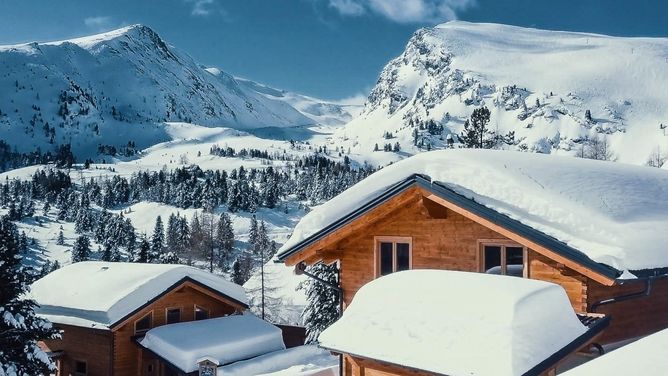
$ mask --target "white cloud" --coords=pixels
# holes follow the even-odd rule
[[[328,0],[329,6],[337,10],[341,15],[348,16],[357,16],[366,13],[371,13],[382,16],[392,21],[400,23],[419,23],[424,22],[437,23],[457,19],[457,12],[470,8],[475,4],[475,0]]]
[[[363,14],[365,12],[365,8],[360,3],[355,0],[329,0],[329,6],[336,9],[340,14],[348,16],[355,16]]]
[[[88,17],[84,19],[84,24],[88,27],[95,30],[101,31],[110,29],[114,26],[112,18],[108,16],[96,16],[94,17]]]
[[[227,18],[228,15],[226,11],[219,5],[217,0],[185,0],[186,3],[192,4],[191,15],[198,17],[205,17],[209,16],[213,14],[217,14]]]

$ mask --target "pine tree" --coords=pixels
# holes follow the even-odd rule
[[[319,281],[312,279],[308,279],[300,285],[299,289],[305,289],[307,296],[307,304],[302,314],[302,318],[306,328],[307,337],[306,342],[315,344],[320,333],[339,318],[339,296],[337,291]],[[337,277],[338,273],[336,265],[331,265],[317,264],[308,268],[309,272],[318,277],[333,284],[338,284]]]
[[[459,136],[459,141],[467,148],[488,148],[490,147],[493,136],[492,132],[486,127],[490,120],[490,110],[484,106],[474,110],[470,118],[465,121],[464,125],[464,129]]]
[[[150,243],[148,241],[145,236],[143,236],[139,246],[136,253],[133,258],[132,262],[143,263],[148,263],[150,255],[151,249]]]
[[[258,224],[257,219],[255,215],[254,214],[251,218],[249,233],[248,244],[249,249],[254,253],[258,253],[255,251],[257,251],[256,247],[258,240]]]
[[[59,334],[48,321],[35,315],[34,309],[38,306],[33,300],[24,299],[29,290],[28,284],[30,273],[22,266],[16,242],[16,227],[6,216],[0,219],[0,284],[0,317],[4,318],[0,322],[0,374],[7,375],[29,375],[50,374],[55,370],[55,366],[37,344],[39,340],[60,338]]]
[[[149,262],[157,262],[160,258],[163,253],[164,247],[164,229],[162,221],[161,216],[157,216],[155,224],[153,234],[151,238],[151,249],[149,258]]]
[[[235,284],[242,285],[247,281],[250,277],[252,266],[252,260],[249,254],[243,252],[234,262],[232,268],[232,280]]]
[[[59,245],[64,245],[64,237],[62,229],[59,232],[58,237],[56,241],[56,244]]]
[[[72,262],[74,263],[82,261],[86,261],[90,259],[91,249],[90,239],[86,235],[82,235],[78,237],[72,250]]]
[[[234,242],[234,234],[231,217],[226,213],[222,213],[219,219],[215,237],[219,255],[218,258],[218,265],[226,270],[229,266],[229,261],[233,252]]]

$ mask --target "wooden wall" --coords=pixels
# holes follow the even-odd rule
[[[89,375],[107,375],[111,374],[112,333],[108,330],[104,330],[57,324],[56,327],[63,331],[61,340],[48,340],[42,342],[42,347],[49,351],[64,351],[65,353],[61,359],[61,363],[60,375],[66,376],[74,373],[75,361],[86,361]]]
[[[610,326],[604,332],[599,342],[608,343],[650,334],[668,327],[668,280],[662,279],[654,282],[649,296],[601,306],[595,311],[611,315],[611,320]],[[604,286],[590,280],[588,284],[588,307],[591,308],[592,303],[605,299],[636,292],[643,291],[645,284],[637,281],[623,285],[611,286]]]
[[[134,315],[119,327],[114,329],[114,375],[143,375],[146,370],[142,370],[142,351],[134,342],[134,322],[149,312],[153,311],[153,328],[166,324],[166,308],[181,308],[181,322],[194,321],[194,304],[210,310],[210,318],[225,316],[234,313],[238,308],[204,292],[199,288],[187,282],[187,283],[162,297],[149,306]]]
[[[410,204],[403,206],[374,223],[339,242],[332,249],[343,250],[341,259],[342,283],[345,305],[349,304],[359,288],[374,278],[374,236],[391,236],[412,237],[412,265],[414,269],[444,269],[464,271],[479,271],[479,239],[489,239],[508,240],[505,237],[463,216],[448,210],[443,218],[433,218],[428,212],[421,200],[414,200]]]
[[[529,269],[528,276],[532,279],[541,280],[561,285],[565,290],[575,311],[584,313],[587,309],[587,278],[576,272],[571,270],[556,262],[532,250],[528,250],[528,265]]]

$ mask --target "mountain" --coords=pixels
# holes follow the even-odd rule
[[[413,154],[427,148],[444,147],[447,134],[452,133],[455,142],[472,110],[485,105],[491,110],[490,128],[502,134],[514,130],[516,143],[509,148],[545,153],[574,154],[582,145],[599,136],[610,144],[615,158],[624,162],[644,164],[651,153],[658,148],[668,151],[668,136],[664,136],[659,124],[668,124],[668,38],[624,38],[582,33],[550,31],[493,24],[478,24],[455,21],[417,31],[409,41],[404,52],[385,66],[360,115],[338,132],[338,139],[353,147],[353,152],[369,155],[375,144],[400,143],[402,153]],[[432,135],[423,128],[431,120],[444,127],[443,132]],[[413,140],[416,127],[423,148],[416,147]],[[400,155],[384,159],[399,159]]]
[[[161,124],[167,121],[181,121],[210,126],[224,126],[244,130],[267,127],[288,127],[315,124],[314,120],[304,115],[285,101],[273,99],[241,83],[231,75],[218,70],[214,74],[197,64],[191,57],[166,43],[150,28],[139,24],[105,33],[66,41],[0,46],[0,127],[3,131],[1,138],[20,151],[31,151],[38,147],[44,151],[56,144],[71,142],[76,154],[93,155],[98,144],[121,146],[130,141],[136,142],[138,147],[145,147],[168,139]]]
[[[359,114],[362,109],[362,104],[352,103],[339,103],[311,97],[283,90],[272,88],[272,87],[245,79],[237,78],[237,80],[241,85],[266,96],[267,98],[284,102],[301,112],[301,113],[319,124],[325,125],[336,126],[346,124]]]

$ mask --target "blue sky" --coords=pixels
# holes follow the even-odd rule
[[[234,74],[285,89],[329,99],[338,99],[366,95],[386,62],[401,53],[406,42],[416,29],[453,19],[481,22],[493,22],[550,29],[595,32],[623,36],[668,36],[668,1],[662,0],[437,0],[93,0],[0,0],[0,44],[62,39],[89,34],[139,22],[150,26],[170,43],[190,54],[202,64],[215,66]]]

